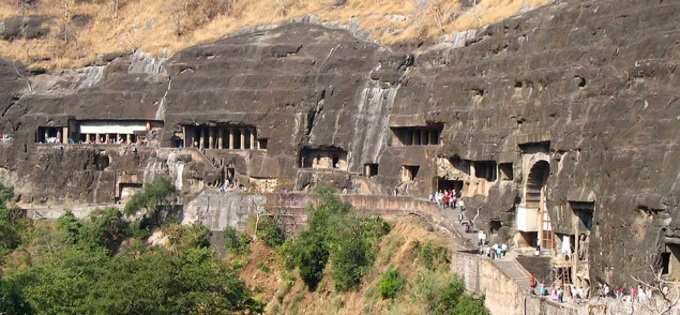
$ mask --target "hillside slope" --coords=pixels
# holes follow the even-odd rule
[[[278,254],[259,241],[251,245],[251,251],[241,272],[241,277],[249,287],[260,293],[256,298],[267,304],[265,310],[267,314],[419,314],[433,313],[429,308],[435,290],[442,290],[455,276],[449,272],[448,261],[448,248],[452,243],[444,237],[430,230],[426,224],[415,219],[403,218],[396,221],[391,232],[382,239],[375,261],[358,289],[347,292],[337,292],[328,270],[316,291],[309,291],[295,271],[288,271],[283,267]],[[400,291],[395,299],[383,299],[380,294],[379,283],[382,275],[393,266],[406,281],[404,288]],[[426,253],[425,246],[434,250]]]
[[[212,41],[247,28],[283,22],[309,15],[317,17],[324,22],[341,25],[385,44],[417,40],[426,40],[454,32],[487,25],[547,3],[548,0],[366,0],[184,0],[109,0],[103,1],[81,0],[21,0],[0,2],[0,56],[32,65],[36,68],[65,68],[79,66],[93,62],[97,57],[113,53],[128,52],[138,49],[160,55],[169,55],[181,49],[200,43]]]

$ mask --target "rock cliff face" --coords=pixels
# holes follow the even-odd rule
[[[518,245],[531,245],[553,233],[557,249],[563,237],[589,235],[589,242],[582,242],[590,268],[585,271],[591,281],[630,282],[630,274],[647,273],[649,264],[659,264],[668,244],[680,238],[680,101],[678,65],[680,58],[680,3],[601,0],[555,4],[483,29],[453,35],[453,40],[433,47],[383,47],[354,38],[349,32],[304,23],[248,32],[213,43],[192,47],[163,62],[139,55],[117,57],[87,69],[56,74],[25,75],[9,61],[0,64],[0,129],[14,138],[2,143],[0,167],[16,186],[24,202],[82,203],[114,201],[127,184],[138,185],[149,172],[149,164],[160,162],[157,172],[177,177],[189,195],[230,177],[252,190],[307,190],[320,182],[367,194],[398,194],[425,197],[436,188],[457,187],[473,216],[479,210],[478,224],[499,241],[512,238]],[[135,149],[105,145],[35,145],[37,127],[70,125],[73,120],[161,120],[164,125],[157,137],[160,148],[151,145]],[[173,149],[185,130],[197,126],[218,128],[208,136],[228,142],[225,126],[256,128],[258,145],[251,150],[197,149]],[[181,163],[183,171],[172,170],[167,164],[169,151]],[[529,227],[532,208],[547,210],[536,215],[542,227]]]

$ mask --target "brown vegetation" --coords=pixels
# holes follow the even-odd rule
[[[26,40],[0,41],[0,56],[17,60],[36,67],[61,68],[81,66],[95,60],[97,56],[140,49],[150,53],[168,55],[178,50],[192,45],[217,39],[245,28],[281,22],[307,15],[315,15],[324,21],[356,26],[376,40],[385,44],[390,44],[417,39],[435,38],[444,34],[483,26],[544,4],[550,0],[432,0],[426,1],[408,0],[175,0],[5,0],[0,3],[0,18],[30,15],[44,15],[52,17],[49,35],[45,38]]]
[[[335,290],[330,273],[327,269],[325,275],[316,291],[310,292],[302,280],[297,277],[295,272],[285,270],[278,255],[259,241],[252,244],[247,259],[242,268],[241,278],[258,293],[257,298],[267,302],[266,313],[273,314],[420,314],[427,312],[427,303],[422,291],[424,287],[435,287],[445,282],[453,276],[445,266],[436,270],[430,270],[424,266],[418,253],[418,246],[428,243],[438,247],[448,247],[452,243],[443,236],[429,230],[426,225],[415,219],[404,218],[396,221],[391,232],[382,239],[379,246],[380,250],[370,271],[364,279],[360,288],[342,293]],[[381,275],[391,267],[396,268],[407,281],[406,287],[396,300],[383,300],[377,291],[377,286]]]

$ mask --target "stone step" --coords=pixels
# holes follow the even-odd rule
[[[517,283],[521,290],[529,290],[530,284],[530,275],[516,260],[512,259],[513,260],[505,260],[493,261],[496,265],[503,273],[509,277],[515,282]]]

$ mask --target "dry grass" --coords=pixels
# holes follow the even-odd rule
[[[382,239],[373,267],[365,277],[362,286],[356,290],[343,293],[335,291],[331,275],[326,274],[314,292],[309,292],[304,283],[297,277],[296,272],[291,273],[283,270],[279,256],[259,243],[253,244],[247,263],[241,273],[241,278],[252,288],[257,288],[258,298],[267,304],[265,313],[272,314],[422,314],[427,312],[426,301],[418,295],[418,278],[428,273],[443,282],[452,275],[446,271],[427,271],[417,259],[416,244],[429,242],[441,246],[447,246],[452,240],[430,231],[417,220],[412,218],[400,218],[394,223],[392,231]],[[377,286],[381,276],[392,265],[408,280],[408,285],[395,301],[384,300],[378,295]],[[269,267],[264,271],[256,265],[264,263]]]
[[[21,10],[17,9],[15,0],[3,0],[0,4],[0,18],[24,14],[33,15],[46,15],[54,17],[52,31],[49,38],[37,40],[0,41],[0,55],[36,66],[51,68],[64,68],[80,66],[92,61],[97,55],[139,49],[152,53],[169,55],[178,50],[199,43],[215,40],[245,28],[276,23],[307,15],[314,15],[325,21],[356,25],[377,41],[388,44],[417,39],[433,38],[444,34],[478,27],[499,21],[516,14],[522,10],[537,7],[551,0],[480,0],[471,8],[463,8],[458,0],[428,0],[426,5],[418,5],[418,0],[347,0],[344,5],[336,6],[336,0],[118,0],[120,4],[118,10],[113,9],[115,0],[96,1],[54,0],[40,0],[38,5]],[[63,32],[65,24],[75,15],[88,15],[93,18],[88,25],[79,28],[66,26],[67,36]]]

